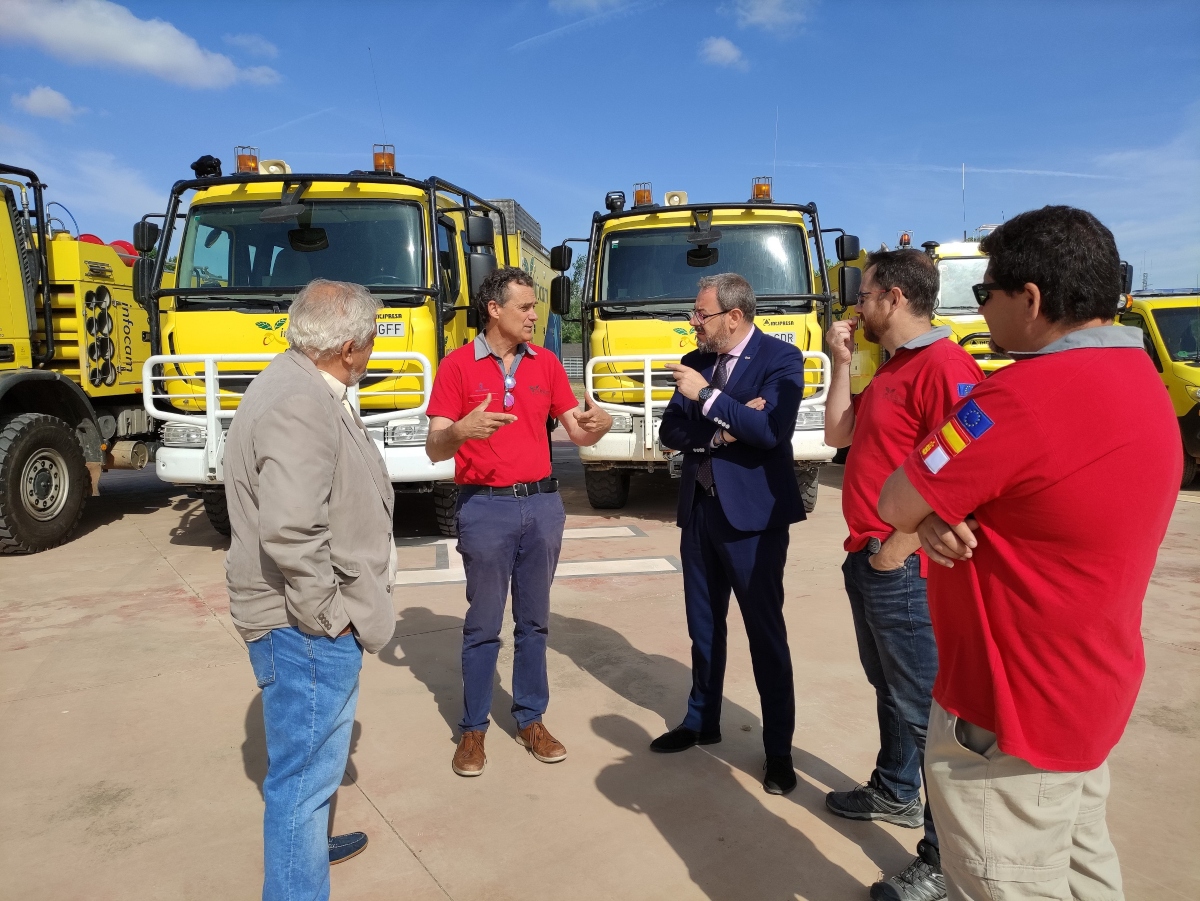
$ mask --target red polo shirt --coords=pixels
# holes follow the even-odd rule
[[[878,516],[877,507],[883,484],[917,446],[984,377],[971,355],[950,338],[951,329],[939,326],[900,347],[879,369],[865,390],[854,398],[855,428],[843,480],[842,510],[850,532],[844,546],[847,552],[862,551],[871,536],[884,542],[895,530]]]
[[[1181,469],[1178,429],[1171,403],[1135,329],[1108,326],[1074,331],[1039,354],[1023,357],[981,383],[903,464],[910,482],[944,521],[957,524],[973,513],[980,525],[973,557],[950,568],[931,566],[927,593],[940,660],[933,696],[947,711],[997,734],[1000,749],[1046,770],[1085,771],[1099,766],[1122,735],[1145,672],[1140,624],[1143,599],[1178,491]]]
[[[460,420],[481,404],[489,393],[493,396],[487,411],[497,413],[508,412],[517,416],[517,420],[500,428],[488,439],[468,440],[455,455],[455,483],[499,487],[545,479],[551,474],[551,460],[546,426],[548,418],[557,418],[578,405],[561,362],[552,352],[533,345],[522,345],[518,352],[523,354],[513,374],[517,385],[512,392],[516,403],[506,412],[504,408],[504,375],[499,358],[492,353],[481,333],[475,341],[448,354],[438,368],[427,411],[428,416]]]

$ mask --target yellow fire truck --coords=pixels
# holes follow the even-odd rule
[[[596,508],[621,508],[627,501],[632,473],[666,470],[678,476],[680,457],[658,443],[659,421],[673,391],[673,380],[664,366],[697,347],[689,320],[700,276],[729,271],[746,277],[757,295],[756,325],[765,332],[795,345],[806,356],[807,386],[792,441],[798,479],[809,511],[816,504],[818,467],[832,460],[835,451],[823,442],[824,402],[829,381],[830,361],[822,351],[822,334],[832,315],[832,298],[825,267],[823,239],[816,204],[775,203],[769,177],[753,181],[749,201],[692,204],[684,192],[670,190],[657,205],[648,182],[635,185],[632,208],[626,209],[624,192],[612,191],[605,197],[606,214],[595,213],[587,239],[569,239],[551,251],[551,266],[561,273],[552,284],[552,308],[562,313],[572,285],[565,273],[571,262],[570,241],[587,244],[581,306],[585,393],[614,416],[614,428],[594,446],[580,449],[589,501]],[[858,238],[843,233],[837,240],[839,260],[859,257]],[[854,284],[843,290],[856,293],[858,270],[845,270]]]
[[[141,469],[152,454],[152,428],[141,402],[141,365],[149,353],[147,313],[135,304],[131,292],[133,248],[122,241],[109,245],[94,236],[53,228],[39,177],[32,170],[0,165],[0,344],[0,554],[32,553],[66,542],[81,517],[88,495],[98,493],[100,472],[113,468]]]
[[[209,155],[192,164],[196,177],[173,185],[165,215],[144,217],[135,227],[135,291],[152,312],[150,334],[153,352],[144,369],[145,411],[164,422],[155,471],[167,482],[197,486],[214,529],[228,535],[222,464],[224,436],[248,382],[286,345],[287,309],[295,292],[316,277],[361,283],[382,301],[375,350],[366,379],[350,393],[384,457],[397,492],[433,493],[440,528],[449,535],[453,527],[453,460],[433,464],[423,451],[429,423],[425,411],[438,359],[475,337],[478,321],[470,302],[483,278],[498,265],[521,265],[535,277],[541,298],[548,298],[551,271],[534,222],[515,201],[489,201],[436,177],[418,181],[396,172],[391,145],[376,145],[372,170],[337,174],[297,174],[282,160],[259,160],[256,148],[237,147],[235,173],[223,176],[219,161]],[[551,318],[543,306],[534,341],[544,345]],[[167,260],[177,230],[182,232],[173,272]]]

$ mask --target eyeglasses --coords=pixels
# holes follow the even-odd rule
[[[503,406],[506,411],[512,408],[515,404],[515,397],[511,392],[516,388],[515,376],[506,376],[504,382],[505,392],[503,400]]]
[[[995,291],[1004,290],[998,283],[980,283],[972,285],[972,291],[979,307],[984,306],[991,296],[991,292]]]
[[[731,311],[725,311],[714,313],[705,313],[702,311],[694,309],[689,316],[689,322],[698,322],[703,325],[710,319],[725,315]]]
[[[863,303],[865,299],[876,293],[885,294],[890,290],[877,289],[876,291],[860,292],[856,293],[854,303],[851,305],[857,305]]]

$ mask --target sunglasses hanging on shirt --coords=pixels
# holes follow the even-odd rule
[[[510,410],[515,404],[515,397],[511,392],[516,388],[515,376],[506,376],[504,382],[505,392],[503,402],[504,410]]]

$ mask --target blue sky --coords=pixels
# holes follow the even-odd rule
[[[685,189],[693,200],[744,200],[753,176],[774,174],[776,199],[818,203],[823,223],[856,232],[870,248],[911,228],[917,241],[960,238],[964,227],[961,166],[966,163],[966,229],[1045,204],[1068,203],[1094,211],[1113,231],[1140,284],[1144,264],[1152,288],[1200,285],[1200,4],[1192,2],[835,2],[831,0],[536,0],[462,3],[248,2],[111,3],[106,0],[0,0],[0,160],[34,168],[86,231],[126,239],[140,214],[163,209],[168,188],[204,152],[231,162],[233,145],[247,142],[301,170],[334,172],[369,167],[371,144],[388,136],[406,175],[444,177],[487,197],[515,197],[542,223],[545,242],[583,235],[605,192],[648,179],[656,192]]]

